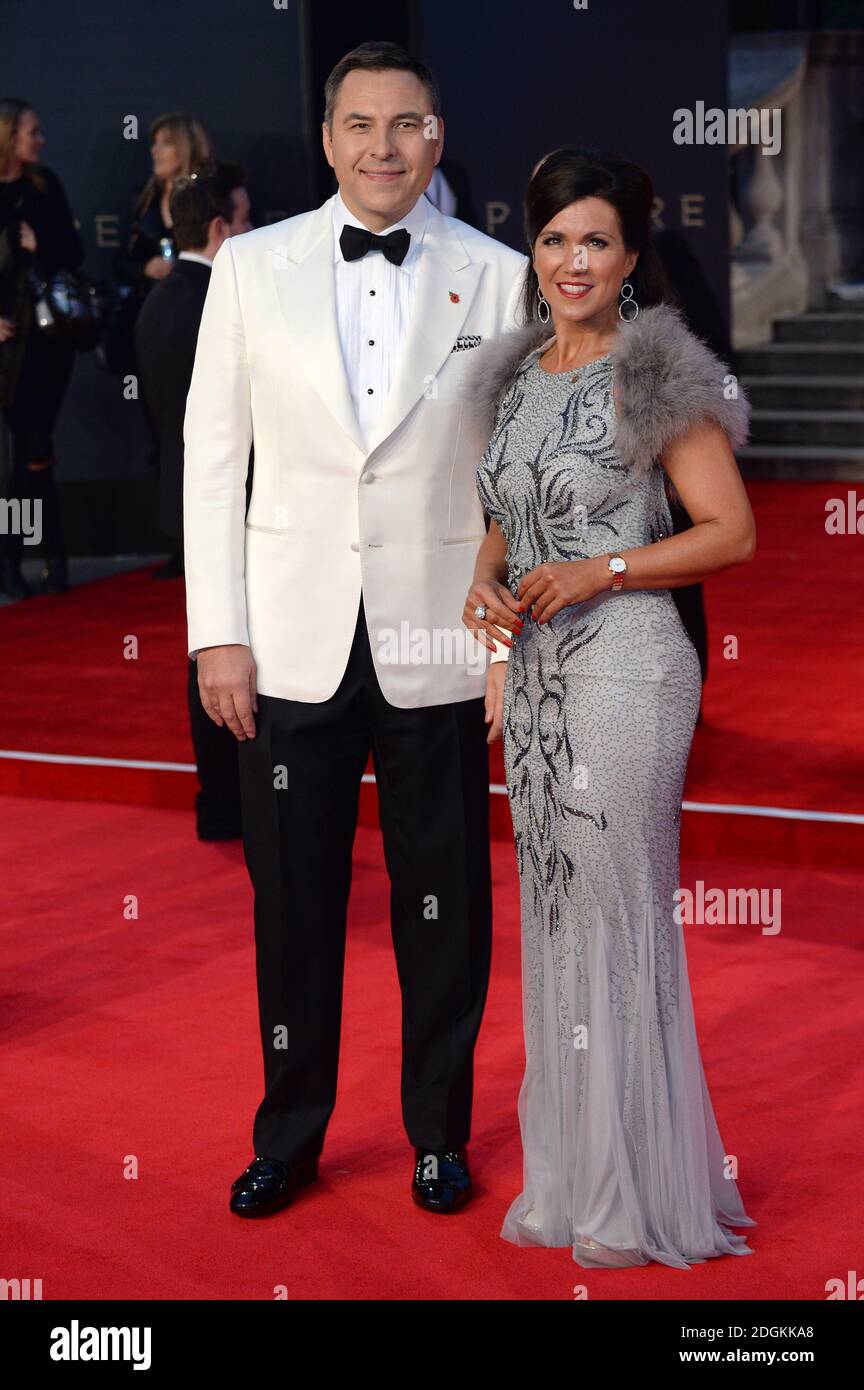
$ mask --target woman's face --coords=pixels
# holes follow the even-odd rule
[[[31,109],[24,112],[19,121],[15,137],[14,148],[14,156],[24,163],[33,164],[38,163],[40,151],[45,142],[45,138],[41,130],[37,113]]]
[[[167,128],[159,128],[153,138],[151,149],[154,175],[161,180],[174,180],[181,172],[181,162],[170,132]]]
[[[547,301],[554,319],[574,322],[597,323],[598,327],[609,327],[608,320],[616,314],[622,282],[634,268],[639,254],[627,250],[617,212],[611,204],[599,197],[588,197],[567,205],[539,233],[533,247],[533,262],[543,296]]]

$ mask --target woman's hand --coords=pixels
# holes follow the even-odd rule
[[[5,318],[0,318],[0,343],[7,341],[15,335],[16,331],[16,326],[13,320]]]
[[[484,632],[489,632],[494,639],[512,648],[512,642],[496,628],[502,628],[518,634],[522,629],[521,606],[504,584],[494,580],[474,582],[468,593],[463,613],[463,622],[491,651],[495,652],[495,645],[484,636]],[[486,618],[481,620],[477,618],[474,611],[479,605],[486,605]]]
[[[158,255],[150,258],[144,265],[144,273],[146,277],[158,280],[164,279],[170,272],[172,268],[172,262]]]
[[[520,602],[530,609],[537,624],[547,621],[564,607],[588,600],[611,585],[606,554],[598,557],[566,562],[547,562],[530,571],[521,578],[518,588]]]
[[[487,745],[501,738],[503,718],[503,697],[508,663],[502,661],[491,664],[487,671],[485,702],[485,720],[490,727],[487,737]]]
[[[27,222],[22,220],[20,224],[20,243],[21,247],[31,253],[35,253],[37,249],[37,240],[32,227]]]

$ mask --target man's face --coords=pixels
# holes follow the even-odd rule
[[[253,226],[250,215],[251,209],[250,199],[245,188],[239,187],[233,190],[231,197],[233,208],[232,220],[227,225],[227,237],[249,232]]]
[[[325,122],[322,133],[325,154],[336,175],[343,200],[356,218],[373,231],[380,231],[397,222],[409,212],[428,185],[443,150],[444,122],[431,114],[427,87],[412,73],[396,69],[354,70],[348,73],[340,87],[333,115],[332,135]]]
[[[214,218],[209,225],[207,243],[205,249],[213,256],[224,241],[231,237],[250,231],[253,225],[250,216],[250,201],[246,188],[238,187],[232,191],[231,196],[233,211],[231,220],[227,221],[221,217]]]

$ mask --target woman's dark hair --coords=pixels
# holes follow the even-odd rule
[[[350,71],[359,69],[377,71],[390,69],[410,71],[427,87],[432,115],[441,116],[441,104],[439,84],[431,69],[423,62],[413,58],[397,44],[385,41],[365,43],[346,54],[337,62],[326,80],[324,88],[324,120],[332,134],[333,115],[341,84]]]
[[[567,147],[552,151],[536,166],[526,191],[524,202],[524,228],[530,257],[537,238],[545,226],[568,205],[585,198],[596,197],[606,201],[617,211],[627,251],[637,252],[639,258],[628,279],[633,288],[635,301],[642,308],[670,301],[672,297],[652,237],[653,184],[642,168],[618,155],[594,150]],[[538,280],[533,265],[529,261],[523,298],[523,315],[526,323],[538,319]]]

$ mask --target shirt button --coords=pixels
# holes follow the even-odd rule
[[[368,345],[373,346],[374,344],[374,340],[368,340]]]
[[[376,293],[374,289],[370,289],[369,294],[374,297]]]
[[[368,388],[366,393],[370,395],[374,393],[373,388]]]

